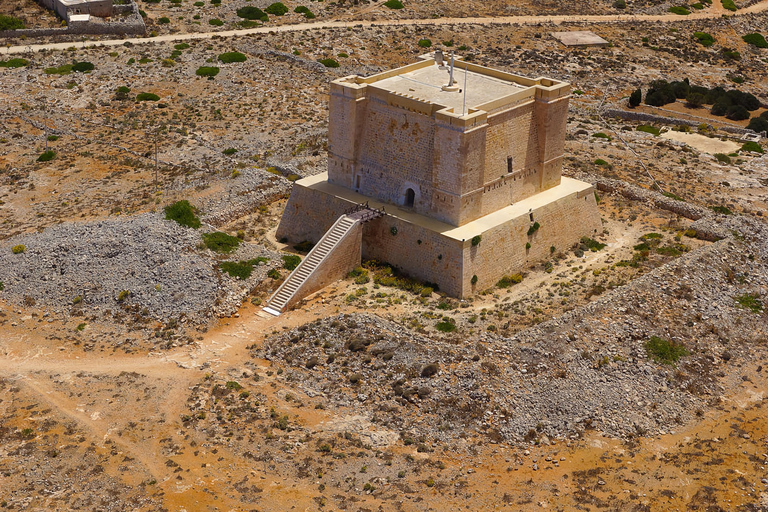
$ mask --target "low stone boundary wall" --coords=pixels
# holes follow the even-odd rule
[[[640,112],[636,112],[613,109],[607,109],[602,112],[605,116],[635,121],[653,122],[674,125],[686,125],[694,127],[698,127],[703,122],[681,118],[675,118]],[[747,133],[754,133],[753,131],[743,128],[738,128],[729,126],[717,127],[717,130],[740,135]],[[712,128],[711,124],[707,123],[708,128]]]
[[[0,38],[39,37],[56,36],[76,34],[111,35],[143,35],[146,31],[146,26],[142,17],[139,13],[139,8],[135,2],[125,5],[113,5],[113,14],[129,15],[118,20],[107,22],[100,21],[74,24],[66,27],[48,28],[35,28],[14,30],[0,31]]]

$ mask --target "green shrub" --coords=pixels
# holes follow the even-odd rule
[[[130,296],[131,292],[127,290],[123,290],[119,292],[117,299],[117,301],[122,302]]]
[[[592,133],[592,137],[599,138],[611,141],[611,137],[606,134],[602,132],[598,132],[593,134]]]
[[[298,255],[289,255],[282,255],[283,264],[284,268],[290,271],[294,270],[298,266],[301,261],[301,259]]]
[[[604,166],[609,166],[609,163],[606,161],[602,159],[599,158],[593,161],[595,165]]]
[[[27,250],[26,249],[25,245],[20,244],[13,247],[12,248],[12,253],[15,254],[20,254],[25,252]]]
[[[662,106],[676,101],[677,97],[677,93],[673,85],[664,80],[655,80],[649,83],[649,88],[646,94],[645,103],[652,106]]]
[[[747,126],[747,128],[756,132],[759,133],[763,131],[768,131],[768,118],[767,118],[760,116],[762,117],[753,117]]]
[[[203,77],[213,78],[218,74],[220,70],[218,67],[208,66],[201,66],[196,70],[196,75]]]
[[[682,357],[689,355],[689,352],[684,345],[652,335],[645,344],[645,349],[648,356],[660,363],[671,365],[678,361]]]
[[[505,275],[498,281],[496,286],[499,288],[507,288],[515,284],[521,283],[524,277],[520,274],[514,274],[509,276]]]
[[[740,60],[741,58],[740,52],[727,48],[723,48],[722,52],[724,57],[728,60]],[[736,83],[740,83],[742,82],[738,82]]]
[[[235,278],[242,280],[246,280],[251,276],[253,269],[253,265],[247,261],[241,261],[237,262],[231,261],[227,261],[219,264],[219,268],[224,272]]]
[[[716,159],[716,160],[722,163],[729,164],[731,164],[731,160],[729,156],[721,153],[717,153],[713,155]]]
[[[741,151],[749,151],[759,153],[764,153],[764,151],[760,144],[756,142],[751,141],[747,141],[749,142],[744,143],[741,148]]]
[[[653,126],[647,125],[641,125],[636,128],[636,131],[639,131],[647,133],[652,134],[655,136],[659,136],[660,134],[660,129]]]
[[[238,150],[234,148],[227,148],[229,149],[225,149],[223,152],[224,155],[230,156],[238,152]]]
[[[387,8],[392,9],[403,9],[404,7],[403,3],[399,0],[387,0],[384,4]]]
[[[281,2],[276,2],[269,5],[264,11],[268,14],[278,16],[282,16],[288,12],[289,10],[287,6]]]
[[[693,37],[697,39],[699,43],[706,47],[709,47],[713,45],[716,39],[710,34],[705,32],[694,32]]]
[[[41,154],[37,159],[38,162],[46,162],[50,161],[54,159],[56,155],[56,152],[52,150],[48,150]]]
[[[159,101],[160,97],[157,95],[153,93],[149,93],[143,92],[145,93],[140,93],[136,96],[136,100],[137,102],[146,101]]]
[[[250,6],[249,6],[238,9],[236,12],[237,16],[244,19],[249,20],[258,20],[264,22],[268,22],[268,15],[260,9],[256,7]]]
[[[272,268],[267,272],[267,276],[273,279],[273,280],[277,280],[281,278],[281,276],[280,272],[276,269]]]
[[[213,18],[208,21],[209,24],[213,26],[223,26],[224,24],[225,23],[221,20],[216,18]]]
[[[446,333],[455,331],[456,327],[454,320],[447,317],[444,317],[442,321],[438,322],[435,326],[438,331],[442,332],[446,332]]]
[[[671,6],[673,7],[669,7],[668,11],[674,14],[681,15],[689,15],[690,11],[683,6]]]
[[[196,216],[197,210],[186,200],[180,200],[164,208],[165,216],[166,220],[172,220],[183,226],[198,229],[201,225],[200,219]]]
[[[601,243],[594,240],[585,236],[580,239],[580,243],[592,252],[596,252],[606,247],[606,244]]]
[[[187,43],[180,43],[175,45],[174,46],[175,50],[182,51],[180,50],[184,50],[190,48],[190,45]]]
[[[482,239],[481,235],[475,235],[471,240],[471,244],[472,246],[476,246],[479,245]]]
[[[742,36],[743,41],[751,45],[755,46],[759,48],[768,48],[768,42],[762,34],[758,33],[750,33]]]
[[[714,212],[719,213],[725,215],[732,215],[733,213],[730,209],[724,206],[713,206],[711,207],[710,207]]]
[[[245,62],[247,59],[246,55],[236,51],[234,52],[228,52],[218,55],[218,60],[224,63],[234,63]]]
[[[722,6],[726,9],[730,11],[735,11],[738,9],[737,8],[733,0],[721,0]]]
[[[45,73],[51,75],[55,74],[60,75],[66,75],[71,73],[74,64],[65,64],[58,67],[51,67],[44,70]]]
[[[642,92],[640,88],[638,88],[632,92],[629,98],[629,106],[633,108],[639,106],[642,100]]]
[[[304,15],[306,19],[311,19],[315,18],[315,15],[305,6],[299,5],[301,6],[297,6],[294,10],[295,13],[299,13]]]
[[[764,307],[762,302],[759,299],[759,295],[755,294],[745,294],[735,298],[738,306],[743,308],[748,309],[754,313],[761,313]]]
[[[131,91],[130,87],[125,86],[121,86],[116,89],[115,95],[115,99],[120,101],[124,101],[129,99],[129,94]]]
[[[527,235],[530,236],[534,234],[540,228],[540,224],[538,222],[534,222],[533,225],[530,226],[527,232]]]
[[[426,38],[422,39],[420,39],[417,43],[419,47],[424,48],[428,48],[432,46],[432,43],[430,39]]]
[[[158,24],[168,24],[170,23],[170,19],[167,17],[162,17],[158,19]]]
[[[16,30],[25,29],[25,24],[21,19],[6,15],[0,15],[0,31],[12,30]]]
[[[319,59],[318,61],[326,67],[331,68],[337,68],[341,65],[337,61],[332,58],[326,58],[324,59]]]
[[[238,248],[240,243],[240,239],[223,232],[213,232],[211,233],[203,233],[202,238],[206,247],[214,252],[227,254],[232,252]]]
[[[76,72],[87,73],[95,69],[94,63],[88,62],[75,62],[72,67],[72,71]]]
[[[238,391],[242,389],[242,385],[235,381],[229,381],[225,383],[225,388],[233,390]]]
[[[613,4],[613,7],[619,9],[625,9],[626,7],[626,1],[624,0],[615,0]]]
[[[21,58],[14,58],[7,61],[0,61],[0,67],[11,68],[15,68],[24,67],[28,65],[29,61],[25,59]]]

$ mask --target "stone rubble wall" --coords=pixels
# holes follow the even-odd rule
[[[44,37],[77,34],[110,35],[143,35],[146,31],[146,26],[143,19],[139,13],[138,5],[133,1],[128,5],[113,6],[113,14],[129,14],[114,21],[104,22],[100,20],[95,22],[72,24],[66,27],[56,28],[35,28],[15,30],[0,31],[0,38],[39,37]]]
[[[652,122],[670,125],[685,125],[693,127],[697,127],[708,120],[700,117],[701,121],[697,121],[679,118],[668,117],[640,112],[636,112],[614,109],[607,109],[601,112],[604,116],[623,119],[632,121],[647,122]],[[723,126],[716,128],[720,131],[741,135],[754,132],[745,128],[740,128],[728,126]],[[713,128],[711,124],[707,123],[707,126],[711,129]]]

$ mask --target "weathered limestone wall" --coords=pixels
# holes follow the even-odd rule
[[[557,252],[568,249],[583,236],[593,237],[595,233],[602,231],[602,225],[597,207],[593,188],[584,192],[576,193],[532,210],[534,221],[540,223],[540,227],[531,237],[526,234],[532,223],[528,216],[518,217],[505,224],[482,233],[482,240],[477,247],[467,243],[463,253],[464,266],[462,279],[463,297],[493,286],[502,276],[522,272],[532,264],[543,261],[551,257],[550,247],[554,246]],[[473,288],[471,281],[473,275],[477,275],[478,281]],[[530,243],[532,248],[525,250],[526,243]]]
[[[568,90],[550,92],[537,90],[535,95],[523,97],[512,103],[500,103],[472,123],[457,122],[437,105],[427,104],[359,83],[349,78],[331,85],[329,147],[329,181],[390,204],[405,205],[409,189],[413,191],[413,208],[416,212],[456,226],[460,226],[559,184],[560,180],[569,95]]]
[[[525,271],[530,265],[551,258],[550,246],[559,251],[568,249],[583,236],[592,236],[603,229],[592,188],[541,206],[533,210],[534,221],[540,224],[539,230],[529,237],[527,232],[532,223],[527,215],[513,219],[502,225],[480,233],[482,240],[478,246],[471,246],[471,239],[459,241],[391,216],[385,216],[363,225],[362,258],[388,262],[419,280],[438,284],[441,291],[456,297],[467,297],[481,290],[494,286],[502,276]],[[307,240],[316,243],[351,203],[345,200],[318,190],[295,185],[277,232],[277,238],[287,236],[292,243]],[[470,279],[477,274],[478,282],[473,286]],[[529,241],[532,247],[526,251],[525,246]]]
[[[427,229],[393,217],[385,216],[364,225],[363,250],[363,258],[386,262],[402,270],[410,276],[424,282],[436,283],[440,290],[452,296],[461,296],[462,268],[462,255],[463,243]],[[398,231],[393,236],[393,227]]]
[[[336,247],[319,265],[303,284],[297,289],[292,298],[286,305],[286,310],[290,308],[302,299],[332,283],[345,277],[351,270],[360,265],[361,261],[363,232],[363,223],[357,222],[338,243]]]
[[[360,179],[359,193],[393,204],[404,205],[407,188],[414,190],[415,198],[413,207],[416,212],[428,214],[431,204],[433,149],[435,126],[434,119],[427,115],[391,106],[378,96],[369,94],[365,115],[359,135],[358,171]]]
[[[291,243],[299,243],[303,241],[309,241],[316,244],[320,239],[339,217],[355,204],[338,197],[305,187],[295,183],[276,232],[276,237],[279,241],[284,238]]]

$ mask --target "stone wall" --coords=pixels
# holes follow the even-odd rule
[[[286,239],[292,244],[308,241],[316,243],[342,214],[354,205],[352,202],[294,183],[292,191],[285,208],[275,235],[278,240]]]
[[[385,203],[412,206],[415,212],[455,226],[460,226],[559,184],[562,161],[569,95],[567,90],[554,93],[521,89],[520,98],[510,103],[505,97],[488,104],[488,111],[458,116],[439,106],[371,87],[350,77],[333,81],[331,88],[329,138],[329,181]]]
[[[326,256],[301,286],[296,290],[291,299],[286,305],[286,311],[304,298],[328,285],[345,277],[351,270],[360,265],[363,234],[363,225],[358,221],[342,238],[332,252]]]
[[[364,225],[363,258],[386,262],[400,269],[408,275],[421,281],[437,284],[440,290],[452,296],[458,297],[462,296],[462,242],[443,236],[436,232],[391,216],[385,216]]]
[[[596,233],[603,230],[593,188],[586,191],[571,195],[532,210],[533,223],[528,216],[518,217],[502,225],[482,233],[479,245],[473,246],[469,243],[465,244],[463,255],[462,295],[466,296],[494,286],[502,276],[523,272],[533,264],[543,262],[551,257],[551,247],[555,247],[556,252],[565,251],[584,236],[594,237]],[[540,228],[530,236],[526,234],[534,222],[539,222]],[[473,286],[470,281],[475,274],[478,282]],[[531,244],[530,249],[526,249],[526,242]]]
[[[143,35],[147,31],[136,2],[126,5],[114,6],[114,14],[128,15],[108,22],[102,20],[86,23],[74,23],[66,27],[39,29],[32,28],[28,29],[0,31],[0,38],[37,37],[45,37],[77,34],[112,35]],[[51,8],[47,4],[43,2],[46,7]]]
[[[436,283],[441,291],[456,297],[466,297],[493,286],[503,275],[523,272],[531,265],[551,258],[550,247],[554,246],[557,252],[567,250],[583,236],[593,237],[603,229],[592,188],[533,209],[534,221],[540,223],[540,228],[529,237],[527,232],[532,223],[526,214],[480,234],[482,239],[478,246],[472,246],[470,239],[462,241],[447,237],[437,232],[388,215],[363,225],[362,258],[386,262],[402,270],[410,276],[424,282]],[[327,193],[295,184],[294,188],[277,231],[277,238],[288,237],[291,244],[306,240],[316,243],[352,203]],[[475,274],[479,281],[473,286],[471,280]],[[527,251],[525,246],[529,241],[532,247]]]

